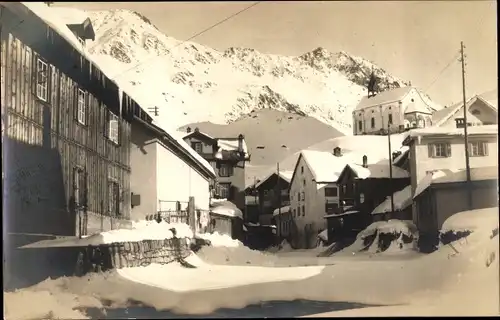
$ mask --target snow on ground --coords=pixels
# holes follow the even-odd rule
[[[177,263],[168,264],[166,265],[154,264],[144,267],[118,269],[118,273],[123,277],[132,281],[176,292],[180,292],[221,289],[254,284],[284,281],[290,281],[303,280],[317,275],[321,273],[324,266],[306,267],[278,268],[246,266],[239,267],[237,266],[230,266],[212,265],[194,262],[197,268],[193,269],[183,267]],[[191,263],[190,259],[186,258],[187,262]],[[151,274],[157,275],[152,279]]]
[[[205,240],[209,240],[211,244],[211,246],[216,247],[223,247],[234,248],[238,247],[243,246],[243,245],[240,241],[232,239],[229,235],[223,234],[217,233],[219,232],[215,232],[213,233],[198,234],[195,236]]]
[[[103,238],[103,243],[126,242],[130,242],[148,240],[159,240],[170,239],[174,236],[171,229],[175,228],[177,238],[193,238],[193,232],[187,224],[177,223],[171,223],[151,221],[141,221],[133,224],[133,229],[117,229],[104,232],[99,234]]]
[[[454,232],[463,231],[490,230],[492,225],[498,227],[498,207],[488,208],[461,212],[453,215],[444,221],[441,231],[442,233],[450,231]]]

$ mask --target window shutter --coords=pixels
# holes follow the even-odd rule
[[[91,110],[90,105],[91,99],[88,92],[87,92],[85,96],[85,124],[88,125],[89,125],[90,116],[90,112]]]
[[[74,204],[78,204],[78,200],[77,188],[78,170],[77,168],[73,168],[73,188],[72,195],[74,202]]]
[[[109,138],[109,126],[110,114],[105,105],[103,105],[104,113],[104,136],[107,138]]]
[[[486,156],[488,156],[488,143],[486,142],[482,142],[483,146],[484,154]]]
[[[73,102],[73,111],[74,120],[78,120],[78,99],[79,89],[77,85],[75,85],[73,91],[74,91]]]
[[[120,201],[120,191],[119,184],[115,182],[113,184],[114,208],[114,211],[115,215],[119,215]]]
[[[433,153],[433,144],[428,144],[428,157],[430,157],[430,158],[434,156]]]
[[[85,170],[83,174],[82,173],[83,179],[83,204],[87,209],[88,205],[88,181],[87,176],[88,178],[88,172]]]
[[[38,67],[37,60],[38,56],[33,50],[32,57],[32,92],[36,97],[37,83],[37,79]]]
[[[451,157],[451,144],[449,143],[446,144],[447,152],[447,157]]]

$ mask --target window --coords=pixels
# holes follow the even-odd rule
[[[305,207],[306,206],[302,205],[302,216],[305,216]]]
[[[297,216],[296,215],[296,209],[294,209],[292,210],[293,214],[293,217]]]
[[[328,187],[324,189],[325,191],[325,197],[337,197],[338,195],[338,191],[336,187]]]
[[[120,200],[120,190],[119,185],[116,181],[110,180],[108,182],[108,210],[111,216],[112,215],[116,216],[120,215],[120,208],[119,204]]]
[[[219,176],[222,177],[228,177],[232,175],[233,173],[233,168],[231,165],[227,164],[220,164],[219,172]]]
[[[364,129],[362,128],[363,126],[362,127],[362,122],[360,119],[358,122],[358,129],[360,130]]]
[[[49,79],[48,64],[39,58],[37,59],[36,72],[36,96],[41,100],[48,102],[48,93]]]
[[[451,145],[448,143],[434,143],[428,145],[429,151],[429,157],[434,158],[439,158],[450,157],[451,155]]]
[[[375,119],[373,116],[371,119],[371,128],[375,128]]]
[[[393,124],[393,119],[392,114],[389,114],[388,117],[388,124]]]
[[[482,141],[472,141],[474,142],[469,142],[469,154],[472,158],[473,157],[487,156],[488,152],[487,151],[487,143]]]
[[[301,166],[301,173],[304,173],[304,168],[305,167]]]
[[[85,46],[85,40],[83,38],[79,37],[78,38],[79,43],[83,46]]]
[[[303,190],[302,195],[302,201],[305,201],[305,193]]]
[[[298,201],[301,201],[300,192],[297,192],[297,197]]]
[[[85,91],[79,88],[78,87],[76,99],[77,97],[77,122],[83,125],[86,125],[87,103],[87,96]]]
[[[330,212],[336,213],[338,208],[339,208],[339,204],[338,203],[328,202],[326,203],[325,204],[325,212],[329,213]]]
[[[231,187],[230,183],[220,183],[218,186],[218,194],[220,198],[225,199],[229,199],[230,195],[230,187]]]
[[[108,110],[107,134],[107,138],[116,144],[120,143],[119,142],[119,123],[118,116],[109,111]]]
[[[200,142],[192,142],[191,145],[192,149],[194,149],[198,154],[202,153],[202,143]]]
[[[303,186],[307,185],[306,184],[306,180],[304,178],[303,180]]]
[[[301,214],[301,209],[300,205],[297,209],[297,216],[299,217]]]

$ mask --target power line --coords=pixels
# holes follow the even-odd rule
[[[460,54],[460,52],[456,53],[448,64],[442,69],[438,75],[427,87],[424,91],[425,92],[427,92],[439,79],[442,75],[452,64],[452,63],[456,61]]]
[[[169,49],[167,50],[169,51],[195,38],[211,30],[216,27],[237,16],[257,5],[261,3],[261,1],[258,1],[254,3],[237,12],[210,26],[197,33],[192,36]],[[117,75],[113,77],[113,80],[117,79],[116,78],[121,76],[138,67],[147,63],[150,59],[149,58],[148,60],[141,62],[134,66]],[[151,59],[155,59],[160,57],[155,57]]]

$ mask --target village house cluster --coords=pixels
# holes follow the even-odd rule
[[[483,208],[497,205],[497,108],[480,97],[470,98],[465,106],[461,103],[437,111],[427,104],[419,90],[411,86],[369,93],[353,111],[353,133],[360,144],[365,135],[388,136],[388,141],[401,134],[401,142],[392,144],[392,151],[383,157],[370,151],[350,151],[350,146],[340,144],[327,151],[304,150],[299,153],[294,168],[282,171],[270,169],[267,175],[255,178],[256,182],[248,186],[245,169],[252,160],[243,133],[230,137],[215,137],[197,128],[188,128],[185,134],[165,129],[130,95],[113,81],[88,54],[86,44],[96,39],[92,24],[86,16],[70,22],[57,15],[57,8],[50,8],[40,3],[2,3],[1,56],[2,127],[5,195],[8,229],[10,233],[67,236],[80,236],[128,226],[132,220],[159,218],[188,223],[198,232],[218,231],[244,241],[252,247],[261,248],[286,239],[296,248],[311,248],[317,245],[318,235],[326,231],[329,242],[352,236],[375,221],[393,219],[412,220],[419,229],[422,239],[432,244],[443,221],[454,213],[470,208]],[[468,127],[469,170],[465,170],[464,126]],[[464,107],[467,112],[467,123],[463,122]],[[469,190],[472,195],[472,204],[467,203]]]

